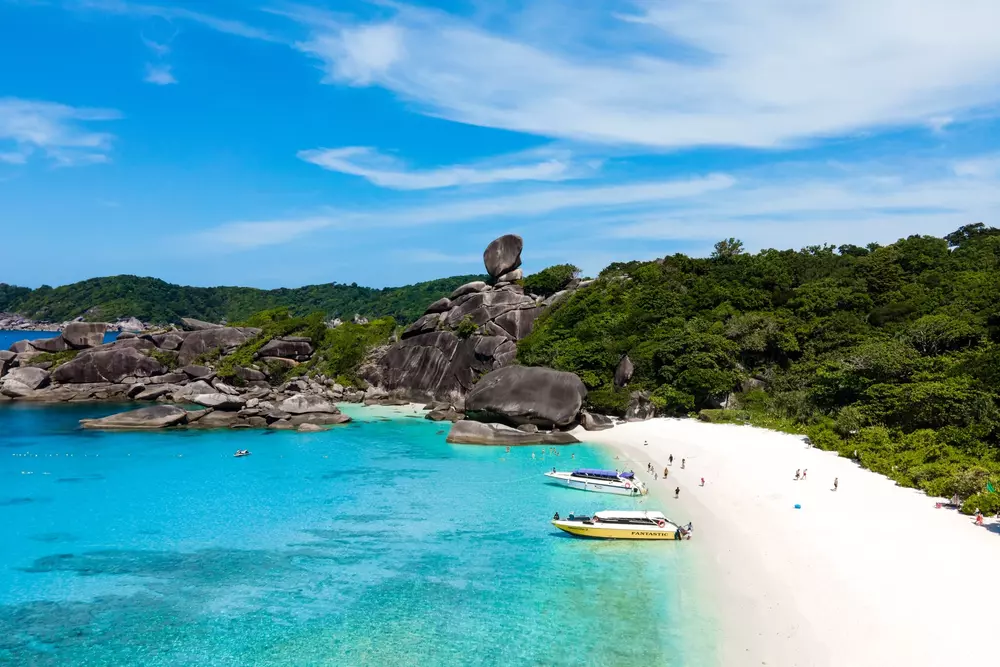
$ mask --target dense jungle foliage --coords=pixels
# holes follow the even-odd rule
[[[123,275],[114,277],[96,278],[56,288],[45,286],[33,290],[0,283],[0,312],[14,313],[37,320],[60,322],[81,316],[90,321],[113,321],[127,316],[156,324],[177,323],[181,317],[191,317],[214,322],[243,320],[260,311],[284,306],[299,317],[320,311],[326,317],[352,318],[355,313],[370,317],[391,316],[402,322],[412,321],[421,315],[428,304],[448,294],[461,284],[485,278],[479,275],[456,276],[402,287],[378,289],[333,283],[296,288],[267,290],[239,287],[185,287],[150,278]]]
[[[633,390],[648,390],[660,414],[687,414],[700,411],[703,419],[752,423],[809,435],[815,445],[856,458],[863,465],[908,486],[965,499],[964,510],[1000,511],[1000,494],[985,494],[986,480],[1000,478],[1000,230],[975,223],[944,237],[912,236],[887,246],[816,246],[797,251],[766,250],[747,255],[735,238],[718,243],[711,258],[697,259],[677,254],[658,261],[619,263],[607,267],[592,286],[575,293],[539,319],[531,335],[519,344],[519,362],[577,372],[590,389],[589,401],[595,409],[622,414]],[[628,388],[615,388],[614,369],[626,353],[636,368]]]

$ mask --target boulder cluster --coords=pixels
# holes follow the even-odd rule
[[[404,330],[399,341],[363,369],[364,379],[394,395],[414,401],[460,403],[483,374],[511,365],[516,355],[516,343],[529,334],[536,319],[554,300],[525,293],[519,282],[523,276],[520,267],[523,242],[519,235],[505,235],[491,242],[484,252],[484,264],[491,280],[473,282],[460,286],[449,296],[431,304],[424,315]]]
[[[314,351],[308,339],[293,337],[276,338],[265,343],[257,353],[259,364],[237,368],[235,378],[225,382],[210,365],[196,363],[205,358],[224,356],[260,334],[259,328],[229,327],[185,318],[184,328],[141,333],[122,333],[115,342],[103,343],[105,323],[72,323],[58,337],[16,342],[8,351],[0,351],[0,399],[40,402],[129,401],[165,404],[85,422],[85,428],[161,428],[165,427],[307,429],[350,421],[335,405],[340,401],[378,401],[387,395],[377,388],[366,391],[344,387],[326,377],[300,378],[272,387],[267,374],[271,363],[289,367],[309,359]],[[69,360],[54,367],[45,354],[58,353],[72,351]]]

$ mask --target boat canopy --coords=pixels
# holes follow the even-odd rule
[[[594,513],[598,518],[603,520],[622,519],[653,519],[651,520],[662,519],[670,522],[660,511],[621,511],[611,510],[609,511],[601,511]]]
[[[597,469],[577,469],[573,471],[572,475],[577,476],[598,477],[612,479],[616,479],[620,478],[630,479],[634,477],[634,474],[630,472],[622,473],[613,470]]]

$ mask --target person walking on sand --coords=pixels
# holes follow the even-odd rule
[[[704,487],[705,485],[705,478],[703,477],[701,477],[700,482],[700,486]]]
[[[679,499],[680,489],[681,488],[677,487],[675,489],[675,499]]]
[[[666,479],[668,475],[668,469],[669,468],[665,467],[663,473],[663,477]]]
[[[686,463],[686,459],[682,459],[681,464],[681,469],[685,469]]]
[[[644,441],[643,446],[648,446],[648,441]]]
[[[807,469],[803,469],[802,474],[801,480],[804,481],[806,480],[807,476]]]
[[[797,469],[794,477],[795,481],[799,481],[801,477],[801,469]]]
[[[833,491],[837,491],[839,484],[839,478],[835,478],[834,482],[833,483]]]
[[[668,465],[672,465],[673,463],[673,456],[671,453],[668,458]]]

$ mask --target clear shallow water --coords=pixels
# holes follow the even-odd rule
[[[400,415],[390,421],[355,407],[356,422],[321,434],[233,431],[152,433],[96,433],[77,430],[77,419],[115,412],[110,405],[42,407],[1,405],[0,424],[0,664],[61,665],[558,665],[713,664],[714,625],[698,609],[691,561],[682,544],[607,543],[566,538],[547,523],[552,513],[636,506],[633,500],[545,485],[541,473],[550,467],[615,465],[601,450],[587,446],[562,447],[558,458],[539,447],[504,449],[447,445],[441,425]],[[235,460],[231,453],[245,446],[254,455]]]
[[[23,340],[30,340],[55,337],[60,332],[40,331],[20,331],[0,330],[0,350],[6,350],[14,343]],[[105,334],[104,343],[111,342],[117,338],[119,332],[109,332]]]

